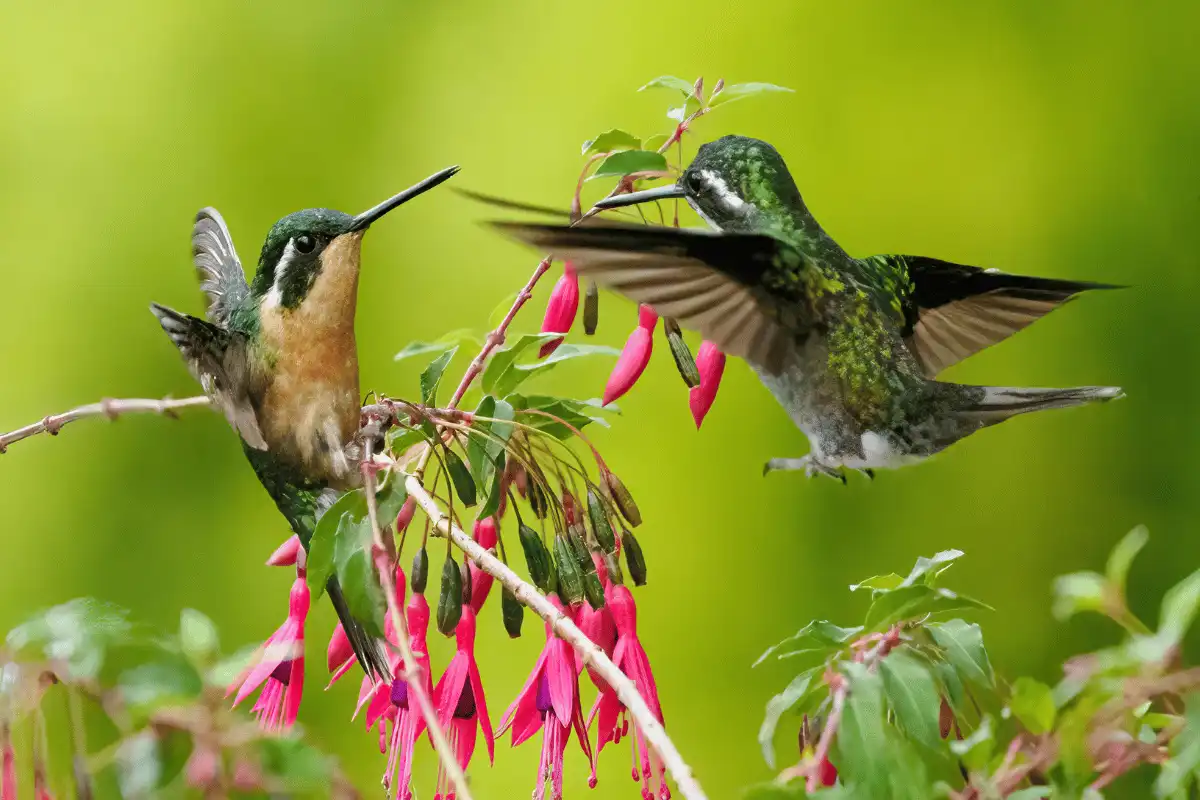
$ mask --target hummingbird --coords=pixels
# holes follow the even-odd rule
[[[248,283],[228,227],[216,208],[204,208],[196,215],[192,235],[193,261],[208,301],[206,320],[152,302],[150,308],[204,390],[239,435],[243,449],[255,473],[307,551],[319,518],[344,491],[361,485],[361,474],[355,467],[363,454],[355,439],[360,423],[361,397],[354,325],[362,239],[370,225],[397,207],[449,179],[459,168],[446,168],[357,216],[321,207],[291,213],[274,223],[265,238],[253,280]],[[352,615],[335,576],[325,587],[360,664],[371,675],[387,679],[390,673],[378,643]]]
[[[742,136],[729,136],[704,144],[674,184],[607,198],[595,205],[595,212],[666,199],[684,199],[712,230],[611,223],[576,225],[495,222],[500,231],[572,263],[577,272],[700,333],[724,352],[747,361],[810,442],[810,453],[800,458],[770,458],[763,471],[799,470],[844,481],[846,467],[864,472],[916,463],[981,429],[1023,413],[1113,399],[1124,395],[1116,386],[1049,389],[965,385],[934,380],[941,371],[1024,328],[1082,292],[1120,287],[1108,284],[1024,276],[921,256],[895,255],[853,258],[825,231],[809,211],[780,153],[766,141]]]

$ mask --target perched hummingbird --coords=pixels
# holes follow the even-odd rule
[[[714,231],[613,224],[575,226],[495,222],[503,232],[573,263],[576,271],[699,332],[726,353],[747,360],[811,443],[808,456],[770,459],[764,471],[801,469],[845,481],[843,466],[864,471],[901,466],[925,458],[976,431],[1022,413],[1121,397],[1119,387],[1036,389],[961,385],[933,380],[943,369],[1013,334],[1086,289],[1118,288],[1103,284],[1021,276],[919,256],[881,255],[858,259],[847,254],[820,226],[807,208],[781,156],[768,142],[741,136],[727,136],[702,146],[676,184],[606,199],[595,206],[602,210],[668,198],[684,198]]]
[[[193,229],[193,259],[208,301],[207,321],[152,303],[151,309],[205,391],[240,436],[245,453],[259,479],[307,550],[319,518],[344,490],[358,486],[362,477],[355,467],[362,449],[354,440],[360,424],[361,399],[354,324],[362,237],[370,225],[385,214],[455,175],[459,167],[449,167],[355,217],[331,209],[308,209],[287,215],[272,226],[263,245],[254,279],[248,284],[226,223],[213,207],[198,212]],[[351,614],[335,577],[326,585],[328,593],[360,664],[371,674],[387,678],[388,668],[377,643]]]

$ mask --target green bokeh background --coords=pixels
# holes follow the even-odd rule
[[[663,343],[614,428],[596,439],[641,502],[651,583],[639,593],[640,623],[675,740],[715,799],[768,775],[754,739],[765,700],[789,678],[784,664],[749,669],[762,648],[813,616],[853,622],[863,609],[846,584],[951,546],[968,552],[951,583],[996,605],[985,627],[996,664],[1051,680],[1065,655],[1109,640],[1103,623],[1051,620],[1048,589],[1055,574],[1099,565],[1113,542],[1135,523],[1147,522],[1154,538],[1132,573],[1132,605],[1152,619],[1162,590],[1200,564],[1192,458],[1198,447],[1195,224],[1200,206],[1200,60],[1192,41],[1200,16],[1196,3],[710,2],[585,4],[475,1],[452,3],[9,3],[0,13],[0,426],[6,429],[102,396],[184,396],[197,388],[145,307],[152,298],[196,313],[202,308],[187,254],[190,218],[201,205],[219,206],[250,263],[269,224],[284,213],[317,204],[356,212],[450,162],[464,165],[456,185],[564,206],[580,166],[579,143],[610,127],[665,133],[668,94],[633,91],[658,73],[783,83],[798,93],[733,104],[699,123],[690,145],[730,132],[763,137],[779,146],[816,216],[851,253],[910,252],[1039,275],[1128,283],[1132,290],[1087,298],[949,372],[952,381],[1023,385],[1123,384],[1129,399],[1108,406],[1031,416],[983,432],[924,465],[841,486],[791,475],[760,476],[767,457],[802,455],[807,443],[744,364],[730,364],[716,406],[698,434]],[[86,594],[112,600],[165,627],[188,605],[213,615],[230,647],[261,638],[282,620],[290,576],[261,562],[287,532],[221,417],[200,410],[177,422],[148,417],[76,424],[58,438],[25,441],[0,460],[0,629],[38,607]],[[465,326],[483,329],[491,310],[523,282],[537,258],[476,224],[491,213],[441,189],[390,217],[368,236],[358,324],[364,387],[412,395],[419,364],[391,361],[403,343]],[[356,686],[323,692],[315,658],[302,717],[316,739],[341,757],[360,788],[371,790],[384,763],[371,736],[347,722]],[[541,643],[534,619],[516,644],[505,639],[494,599],[485,610],[479,653],[494,719],[515,695]],[[513,752],[502,742],[492,770],[480,749],[471,772],[480,798],[524,796],[534,781],[537,745]],[[604,756],[596,798],[635,797],[624,746]],[[562,366],[548,385],[597,395],[609,364]],[[604,297],[599,340],[619,346],[635,319],[631,305]],[[314,612],[311,637],[320,652],[333,615],[323,605]],[[572,750],[567,792],[584,795],[584,763]],[[419,791],[428,798],[435,761],[421,750]],[[537,327],[548,281],[516,327]],[[446,664],[448,647],[434,645],[435,670]]]

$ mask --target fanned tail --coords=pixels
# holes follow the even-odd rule
[[[964,390],[965,400],[957,410],[960,415],[971,417],[986,425],[994,424],[1023,413],[1076,406],[1094,402],[1104,402],[1124,397],[1124,391],[1118,387],[1080,387],[1061,389],[1002,387],[955,386],[956,389]]]

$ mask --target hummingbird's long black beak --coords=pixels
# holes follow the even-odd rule
[[[456,165],[442,170],[372,208],[358,215],[353,219],[349,232],[363,231],[379,218],[408,201],[439,185],[457,173],[461,167]]]
[[[629,206],[647,202],[686,197],[686,192],[676,184],[653,188],[636,192],[618,195],[601,200],[594,204],[595,208],[603,210]]]

